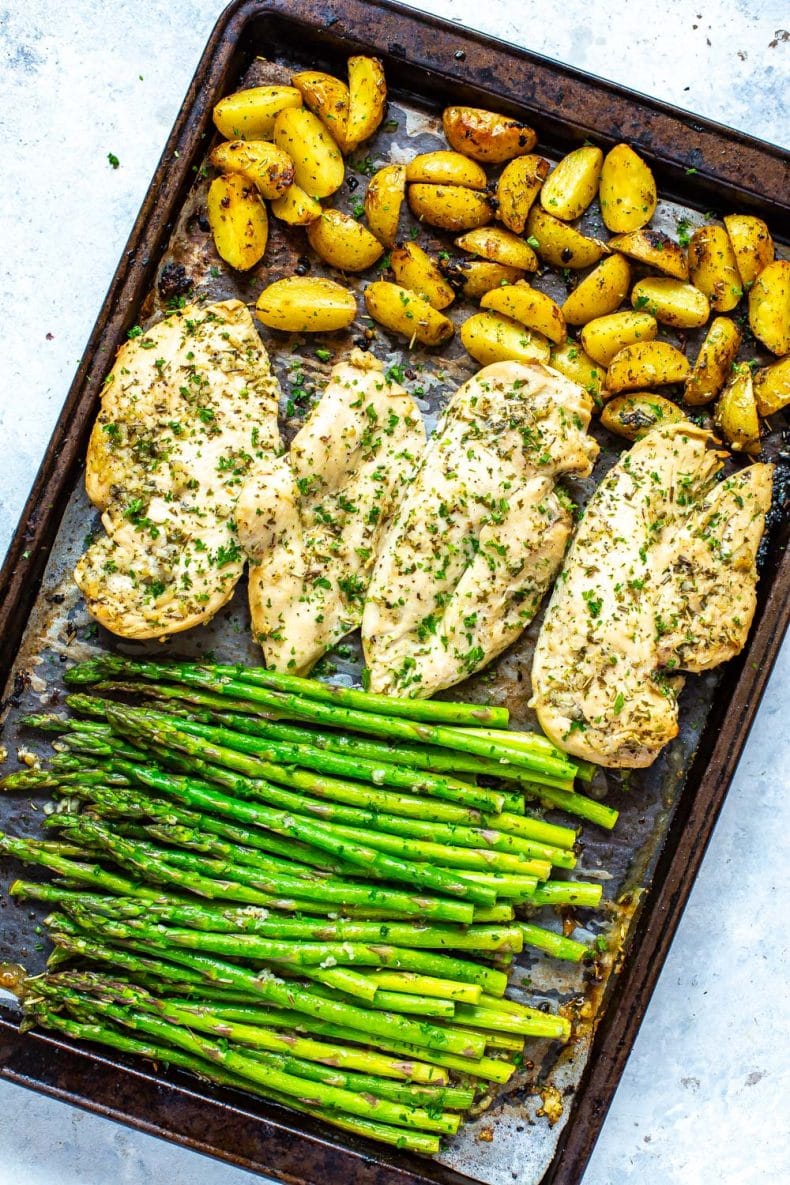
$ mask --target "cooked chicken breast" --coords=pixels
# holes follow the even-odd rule
[[[254,634],[262,645],[267,667],[304,674],[327,649],[360,624],[365,594],[380,538],[401,485],[410,474],[425,445],[425,431],[418,407],[404,389],[385,378],[381,363],[371,355],[354,349],[346,361],[335,367],[324,394],[293,441],[289,454],[258,467],[239,500],[237,518],[240,539],[250,558],[249,593]]]
[[[278,386],[247,308],[233,299],[213,305],[185,307],[124,344],[105,383],[101,409],[89,443],[85,484],[91,501],[101,509],[105,535],[91,545],[76,566],[75,577],[92,615],[113,633],[130,638],[153,638],[179,632],[209,620],[231,596],[245,564],[235,532],[232,513],[249,468],[281,449],[277,423]]]
[[[709,433],[686,421],[655,428],[623,455],[597,489],[585,511],[549,604],[534,656],[532,702],[544,731],[559,747],[576,756],[613,768],[649,766],[678,730],[677,696],[684,682],[678,671],[704,671],[732,657],[742,649],[754,614],[757,576],[755,560],[771,498],[773,465],[753,464],[720,482],[715,479],[722,463]]]
[[[463,680],[506,648],[531,621],[562,560],[573,522],[568,498],[555,486],[561,474],[590,474],[599,448],[586,434],[593,402],[581,387],[543,365],[506,362],[486,367],[454,394],[384,538],[369,589],[361,630],[373,690],[422,697]]]

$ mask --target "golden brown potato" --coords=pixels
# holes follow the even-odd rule
[[[541,204],[546,211],[565,221],[574,221],[582,215],[594,198],[597,192],[603,164],[603,152],[595,146],[584,146],[571,152],[559,162],[543,185],[540,195]]]
[[[593,399],[596,406],[600,407],[607,394],[603,386],[605,369],[598,364],[576,343],[568,341],[562,345],[552,347],[549,365],[584,388]]]
[[[490,222],[493,217],[493,208],[487,197],[477,191],[459,186],[416,183],[408,186],[407,198],[411,211],[419,220],[446,230],[457,231],[478,227]]]
[[[355,56],[348,59],[349,93],[349,108],[346,127],[346,140],[349,151],[373,134],[382,122],[386,105],[387,91],[383,65],[378,58],[361,56]]]
[[[647,313],[626,311],[611,314],[588,322],[582,329],[580,335],[583,347],[589,356],[599,365],[607,367],[616,354],[626,346],[655,339],[658,329],[656,319]]]
[[[616,254],[604,259],[582,280],[566,299],[562,307],[563,316],[568,324],[579,326],[613,312],[621,305],[628,293],[631,277],[629,264],[622,255]]]
[[[274,134],[275,144],[292,158],[295,183],[313,198],[325,197],[335,192],[343,182],[345,171],[343,159],[337,144],[321,121],[311,112],[304,108],[282,110],[275,119]]]
[[[674,403],[660,395],[650,392],[636,392],[612,398],[602,410],[600,418],[602,424],[610,431],[632,441],[639,440],[656,426],[682,420],[684,416],[680,408]]]
[[[216,249],[221,258],[235,269],[244,271],[254,266],[264,255],[268,234],[268,224],[265,206],[254,185],[242,175],[230,174],[215,178],[209,189],[207,200],[207,213]]]
[[[292,184],[282,197],[271,202],[271,211],[279,220],[291,225],[308,225],[321,217],[323,211],[319,202],[307,194],[298,185]]]
[[[398,224],[402,205],[405,194],[406,170],[405,166],[396,164],[385,166],[374,174],[367,189],[364,201],[365,214],[371,231],[385,246],[393,246],[397,240]]]
[[[533,249],[521,238],[509,231],[496,227],[486,227],[472,230],[456,239],[454,244],[461,249],[486,260],[529,271],[537,271],[538,261]]]
[[[604,159],[600,181],[599,198],[603,220],[607,228],[614,233],[621,233],[637,230],[649,223],[657,204],[657,188],[652,172],[644,160],[626,144],[622,143],[615,146]]]
[[[529,153],[535,145],[537,137],[533,129],[515,119],[482,109],[458,106],[445,108],[443,115],[443,126],[446,139],[453,149],[476,160],[488,163],[501,163]]]
[[[715,225],[707,225],[697,229],[690,239],[688,250],[689,271],[692,283],[707,297],[713,310],[725,313],[735,308],[744,292],[734,253],[726,229]]]
[[[301,94],[305,105],[320,119],[344,155],[349,151],[346,134],[349,105],[349,90],[346,84],[332,75],[319,71],[305,71],[292,76],[292,84]]]
[[[677,328],[696,328],[706,323],[710,314],[710,307],[706,296],[695,286],[667,277],[647,277],[634,285],[631,295],[632,304],[635,310],[645,310],[662,323]]]
[[[440,310],[450,305],[455,298],[455,293],[442,274],[437,264],[423,249],[413,242],[407,242],[391,251],[391,266],[396,282],[403,287],[416,292],[429,302],[433,308]]]
[[[528,242],[538,253],[544,261],[558,268],[582,269],[597,263],[608,251],[608,247],[598,240],[586,237],[563,221],[546,212],[540,205],[534,204],[530,211],[527,222]]]
[[[730,375],[741,341],[741,334],[734,322],[728,317],[715,317],[702,344],[692,371],[685,383],[685,401],[694,406],[704,404],[716,397]]]
[[[255,185],[263,198],[276,199],[283,195],[295,179],[294,165],[287,153],[269,142],[236,140],[222,143],[211,152],[208,162],[225,174],[234,173],[242,175]]]
[[[746,363],[736,363],[729,381],[725,387],[717,404],[715,412],[715,422],[725,439],[735,451],[743,451],[752,454],[760,452],[760,431],[756,404],[753,389],[751,369]]]
[[[469,354],[483,366],[502,361],[535,362],[547,362],[549,358],[549,343],[544,337],[529,331],[521,324],[508,317],[491,312],[483,312],[471,316],[461,325],[460,334],[462,343]]]
[[[476,190],[485,190],[487,186],[487,178],[484,170],[478,163],[458,152],[441,150],[418,155],[406,165],[406,178],[407,182],[449,185],[455,185]]]
[[[550,169],[549,161],[539,156],[529,154],[510,161],[503,170],[497,183],[496,192],[498,206],[496,215],[510,231],[520,234],[524,231],[529,211]]]
[[[757,216],[733,214],[725,216],[723,220],[735,255],[739,275],[744,289],[748,288],[766,266],[774,260],[775,252],[774,243],[767,224]]]
[[[753,388],[758,412],[763,416],[769,416],[774,414],[790,404],[790,355],[764,368],[758,370],[753,377]]]
[[[608,367],[605,382],[606,388],[613,393],[624,391],[638,390],[645,387],[665,385],[683,381],[689,373],[689,362],[678,349],[668,343],[659,341],[649,341],[627,346],[615,355]]]
[[[526,281],[520,281],[515,284],[498,288],[487,293],[481,300],[481,308],[493,310],[507,316],[556,343],[560,344],[566,340],[567,332],[564,318],[560,308],[548,295],[531,287]]]
[[[302,104],[302,96],[295,87],[281,86],[264,86],[247,89],[227,96],[218,102],[213,111],[214,123],[220,133],[228,139],[267,140],[272,136],[276,114],[286,108],[299,108]]]
[[[385,281],[375,281],[367,286],[364,296],[367,309],[370,316],[388,329],[403,335],[413,341],[432,346],[441,344],[453,335],[454,329],[452,322],[420,296],[398,285]]]
[[[506,266],[502,264],[485,260],[469,260],[452,269],[453,275],[463,278],[462,292],[465,297],[472,300],[478,300],[491,290],[523,279],[525,274],[522,269]]]
[[[356,315],[356,303],[353,293],[330,279],[293,276],[277,281],[268,286],[259,296],[256,307],[256,314],[259,320],[268,327],[289,332],[322,332],[343,329],[351,325]]]
[[[370,231],[348,215],[338,210],[328,209],[323,211],[322,216],[308,226],[307,236],[311,246],[322,259],[339,270],[348,271],[363,271],[379,259],[383,253],[383,246]]]
[[[748,307],[750,327],[757,338],[773,353],[781,356],[790,352],[790,260],[775,260],[760,272],[749,293]]]
[[[628,256],[678,280],[687,281],[689,277],[688,261],[686,255],[679,245],[663,232],[649,228],[643,228],[638,230],[615,236],[609,240],[608,246],[613,250]]]

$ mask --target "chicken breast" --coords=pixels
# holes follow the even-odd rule
[[[425,445],[425,430],[418,407],[404,389],[384,377],[382,364],[371,355],[354,349],[346,361],[335,367],[324,394],[293,441],[289,454],[260,466],[242,493],[236,512],[240,539],[250,557],[249,594],[254,634],[262,646],[267,666],[282,671],[305,673],[327,649],[360,624],[364,599],[379,542],[404,479],[408,478]]]
[[[105,383],[101,408],[89,443],[85,484],[91,501],[101,509],[105,535],[91,545],[76,566],[75,576],[91,614],[104,626],[122,637],[142,639],[177,633],[209,620],[230,598],[246,561],[236,536],[233,515],[240,488],[251,466],[281,449],[277,424],[278,386],[247,308],[235,299],[213,305],[185,307],[124,344]]]
[[[542,728],[554,743],[570,754],[610,767],[645,767],[678,732],[677,697],[684,681],[677,671],[706,671],[738,653],[744,644],[755,609],[757,574],[755,560],[771,498],[773,465],[753,464],[720,482],[715,480],[722,463],[709,433],[691,423],[682,421],[654,429],[630,449],[608,473],[588,504],[548,607],[535,652],[532,676],[534,705]]]
[[[562,560],[572,525],[572,505],[556,483],[561,474],[589,474],[599,449],[587,433],[593,401],[581,387],[543,365],[502,362],[484,368],[454,394],[385,536],[369,588],[361,632],[373,690],[422,697],[463,680],[505,649],[531,621]]]

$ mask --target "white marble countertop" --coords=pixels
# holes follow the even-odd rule
[[[0,554],[10,538],[90,329],[203,46],[222,6],[220,0],[146,0],[142,3],[72,0],[66,5],[16,0],[0,15],[2,143],[5,200],[0,205],[2,307],[4,314],[0,396]],[[785,645],[665,967],[588,1170],[583,1185],[755,1185],[790,1180],[790,1152],[786,1121],[790,1081],[786,1036],[790,1028],[790,1003],[777,995],[777,983],[787,982],[787,933],[782,902],[787,901],[790,821],[790,746],[785,728],[790,675],[790,645]],[[626,6],[580,0],[550,6],[537,0],[426,0],[419,6],[778,143],[787,133],[788,59],[787,8],[778,0],[736,0],[726,7],[713,0],[633,0]],[[242,1185],[261,1179],[0,1081],[0,1183],[19,1185]],[[120,158],[117,170],[109,166],[108,152]]]

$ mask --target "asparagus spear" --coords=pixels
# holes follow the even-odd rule
[[[589,953],[590,949],[587,945],[565,936],[535,925],[524,922],[518,922],[517,924],[522,933],[525,945],[533,947],[560,959],[577,962]]]

